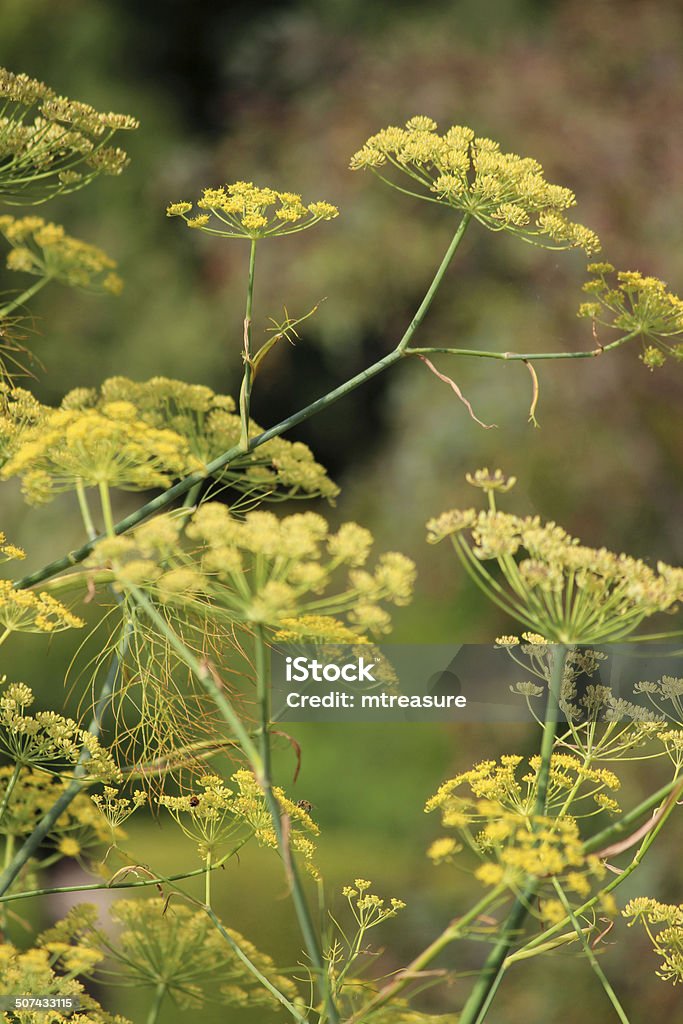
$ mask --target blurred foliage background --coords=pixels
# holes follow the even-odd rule
[[[4,0],[0,10],[0,61],[73,97],[140,117],[142,129],[125,140],[133,161],[121,179],[102,179],[77,197],[54,201],[39,212],[116,257],[127,284],[121,299],[99,299],[51,286],[40,295],[30,345],[44,365],[32,385],[42,400],[59,401],[64,391],[115,374],[176,376],[236,393],[248,246],[199,237],[164,216],[167,203],[197,196],[203,186],[244,179],[338,204],[341,218],[304,235],[260,246],[254,328],[265,332],[269,316],[300,315],[326,297],[296,347],[280,346],[254,393],[254,416],[268,426],[388,351],[411,318],[453,232],[448,212],[391,192],[368,175],[349,173],[348,159],[370,133],[419,113],[470,126],[508,149],[541,160],[548,178],[577,192],[577,218],[598,232],[611,263],[663,277],[677,294],[683,290],[683,131],[683,11],[678,4],[520,0],[432,2],[305,0],[190,4],[187,0]],[[509,626],[473,592],[454,561],[424,543],[424,520],[452,505],[470,503],[463,472],[481,465],[498,466],[520,478],[509,505],[554,518],[590,544],[675,563],[682,559],[683,376],[673,367],[649,373],[633,347],[601,359],[541,364],[540,430],[527,423],[531,384],[523,365],[441,359],[491,430],[481,430],[446,387],[416,362],[374,381],[292,435],[308,442],[344,489],[333,516],[360,519],[381,543],[415,557],[420,569],[418,599],[397,619],[396,640],[485,642]],[[327,727],[295,729],[305,754],[294,796],[312,800],[324,832],[322,861],[333,889],[357,875],[380,879],[383,892],[410,900],[403,924],[385,932],[389,969],[412,955],[462,907],[469,880],[427,866],[423,852],[436,826],[420,812],[425,799],[448,773],[482,757],[532,744],[533,737],[491,727],[464,730],[443,726]],[[585,267],[580,254],[546,253],[474,225],[421,333],[421,343],[529,351],[592,348],[589,324],[576,318]],[[491,1021],[581,1022],[603,997],[578,959],[566,957],[511,973]],[[221,879],[223,917],[285,963],[295,961],[298,948],[276,863],[246,857]],[[40,565],[75,543],[81,534],[73,506],[65,500],[28,515],[17,492],[4,485],[2,529]],[[608,949],[604,966],[621,984],[625,1005],[673,1010],[674,994],[653,976],[653,960],[621,924],[613,933],[627,942]],[[46,703],[59,698],[70,649],[62,637],[48,651],[14,641],[2,669],[41,688]],[[644,871],[638,891],[678,902],[681,880],[675,840]],[[172,849],[151,821],[132,830],[140,858],[165,869],[181,859],[193,866],[191,849]],[[460,987],[427,997],[424,1005],[445,1010],[461,999]],[[633,775],[631,795],[645,793],[653,778],[642,771]],[[464,950],[458,967],[477,962],[481,949]],[[293,772],[292,756],[282,751],[282,782]]]

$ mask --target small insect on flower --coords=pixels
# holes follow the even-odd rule
[[[194,795],[189,798],[189,803],[191,807],[196,807],[199,805],[200,801],[199,797],[195,795]]]
[[[304,811],[309,815],[315,806],[309,801],[305,799],[302,799],[296,802],[296,806],[300,809]]]

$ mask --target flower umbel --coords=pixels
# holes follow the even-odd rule
[[[400,190],[418,198],[435,202],[457,209],[477,220],[490,230],[508,232],[536,245],[551,249],[582,248],[589,254],[599,251],[601,243],[593,231],[568,219],[565,212],[576,204],[572,190],[546,182],[541,164],[534,159],[501,152],[499,144],[489,139],[477,137],[471,128],[453,125],[442,135],[438,134],[436,121],[424,116],[410,118],[403,128],[391,126],[372,136],[352,158],[350,165],[352,170],[368,168],[389,185],[399,188],[394,179],[397,172],[411,179],[411,187],[400,186]]]
[[[514,618],[539,634],[543,643],[603,643],[621,640],[633,634],[643,620],[657,613],[674,610],[677,602],[683,599],[683,570],[659,562],[655,571],[641,560],[585,546],[554,522],[542,522],[539,517],[520,517],[500,511],[496,508],[494,487],[487,485],[489,507],[485,512],[472,509],[448,511],[428,522],[428,541],[434,544],[449,536],[464,567],[489,598]],[[496,561],[504,579],[504,586],[481,563]],[[472,481],[481,487],[476,474]]]
[[[205,189],[196,204],[198,209],[203,212],[189,216],[194,206],[188,202],[173,203],[167,209],[167,216],[180,216],[189,227],[222,237],[255,239],[290,234],[305,230],[323,220],[330,220],[338,216],[338,209],[329,203],[320,201],[304,204],[300,195],[257,187],[253,183],[240,181],[223,187]]]
[[[683,362],[683,341],[674,339],[683,339],[683,300],[667,290],[666,283],[657,278],[643,275],[634,271],[615,272],[615,268],[609,263],[594,263],[587,268],[595,276],[584,285],[584,291],[590,294],[591,300],[580,305],[578,316],[591,318],[595,323],[641,338],[644,346],[640,358],[647,367],[652,370],[663,365],[668,357]]]
[[[0,221],[0,232],[11,246],[6,262],[8,269],[58,281],[69,286],[118,295],[124,286],[121,278],[115,273],[116,263],[97,247],[68,235],[61,226],[46,222],[42,218],[33,216],[18,219],[10,216],[1,216]]]

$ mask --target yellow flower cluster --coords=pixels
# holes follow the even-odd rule
[[[396,916],[399,911],[405,908],[405,902],[396,898],[391,898],[388,905],[385,900],[369,891],[372,885],[370,881],[363,879],[355,879],[353,886],[343,887],[342,894],[347,900],[360,930],[364,932],[386,920]]]
[[[235,791],[227,786],[218,775],[206,775],[197,779],[197,787],[192,792],[177,796],[162,795],[157,802],[169,811],[186,836],[197,843],[199,855],[203,858],[214,855],[227,842],[233,840],[238,845],[237,833],[241,832],[240,840],[245,840],[245,825],[247,837],[252,830],[244,816],[244,804],[236,802]],[[252,816],[261,810],[263,793],[259,793],[252,808]]]
[[[24,550],[15,545],[8,543],[4,533],[0,530],[0,563],[15,560],[22,560],[27,556]]]
[[[123,280],[115,273],[116,263],[101,249],[66,234],[64,228],[35,216],[16,218],[6,215],[0,217],[0,232],[11,246],[6,263],[8,269],[58,281],[69,286],[117,295],[122,292]]]
[[[234,802],[235,811],[252,830],[255,838],[259,844],[277,850],[278,842],[270,810],[262,789],[253,773],[243,769],[238,771],[231,778],[236,787]],[[319,872],[313,861],[316,848],[311,836],[315,837],[319,836],[319,828],[312,819],[306,807],[294,802],[288,798],[282,788],[275,786],[272,791],[282,813],[289,819],[289,840],[293,849],[302,856],[307,870],[315,878],[319,878]]]
[[[600,242],[593,231],[568,219],[564,212],[576,204],[572,190],[546,182],[541,164],[535,160],[501,152],[499,144],[487,138],[476,137],[471,128],[453,125],[442,135],[438,134],[436,122],[423,115],[409,120],[403,128],[391,126],[372,136],[352,158],[350,166],[354,170],[368,168],[389,185],[396,184],[388,174],[399,172],[411,179],[411,188],[400,186],[400,190],[418,198],[435,201],[464,212],[492,231],[505,231],[546,248],[562,249],[580,247],[590,254],[600,250]]]
[[[134,406],[141,421],[157,430],[172,430],[186,442],[193,457],[204,465],[238,444],[241,430],[240,416],[235,413],[235,403],[231,396],[217,394],[209,388],[163,377],[156,377],[144,382],[136,382],[123,377],[115,377],[104,381],[99,391],[79,388],[67,394],[62,404],[63,408],[75,411],[94,409],[100,411],[110,403],[126,402]],[[216,474],[219,479],[237,490],[280,497],[322,496],[332,501],[339,491],[305,444],[274,438],[253,451],[242,455]],[[257,436],[263,429],[251,420],[250,436]]]
[[[60,192],[69,192],[85,185],[100,173],[118,175],[127,164],[126,152],[107,144],[116,132],[138,128],[138,122],[130,116],[111,113],[100,113],[90,106],[58,95],[43,83],[24,74],[15,74],[4,68],[0,69],[0,194],[6,202],[41,202]]]
[[[187,536],[201,543],[201,569],[213,583],[212,594],[237,617],[253,623],[280,627],[283,621],[305,615],[345,615],[349,626],[362,632],[385,633],[390,630],[390,618],[379,602],[386,601],[401,607],[410,601],[415,574],[414,563],[395,551],[380,555],[373,573],[364,568],[372,543],[371,533],[354,523],[344,523],[336,533],[330,533],[326,520],[314,513],[297,514],[278,519],[273,513],[260,511],[248,513],[243,519],[236,519],[222,504],[208,503],[201,506],[186,529]],[[346,587],[331,594],[326,593],[339,569],[347,566]]]
[[[0,644],[11,632],[52,633],[71,628],[80,628],[84,626],[83,620],[73,614],[60,602],[47,592],[36,592],[29,590],[17,590],[11,581],[0,579],[0,631]]]
[[[44,406],[26,389],[14,387],[0,380],[0,467],[20,445],[25,436],[42,421],[46,411]]]
[[[585,855],[577,823],[577,807],[588,799],[600,809],[619,811],[618,805],[603,790],[616,790],[620,785],[618,777],[607,769],[587,766],[571,754],[554,753],[551,758],[547,794],[548,815],[539,815],[534,811],[541,759],[533,756],[528,762],[530,770],[519,779],[518,771],[524,759],[516,755],[504,755],[499,761],[485,761],[445,782],[425,806],[425,812],[439,810],[444,827],[458,832],[460,841],[448,836],[437,839],[427,853],[435,863],[451,860],[466,844],[483,862],[474,874],[486,885],[510,884],[514,887],[526,876],[542,877],[563,876],[568,889],[584,897],[590,891],[589,875],[600,877],[604,870],[598,858]],[[590,810],[578,813],[592,814]]]
[[[542,522],[539,517],[520,517],[497,510],[493,493],[498,487],[487,486],[489,507],[485,512],[472,509],[448,511],[428,522],[428,541],[434,544],[449,536],[465,568],[490,598],[512,616],[534,630],[549,643],[602,643],[616,641],[630,635],[646,617],[673,609],[683,597],[683,570],[659,562],[655,571],[641,560],[583,545],[554,522]],[[481,564],[490,560],[497,561],[506,584],[503,588]]]
[[[101,780],[120,779],[120,772],[111,755],[90,732],[79,727],[76,722],[53,711],[39,711],[32,715],[26,713],[34,702],[34,695],[29,687],[22,683],[6,684],[5,679],[0,679],[0,748],[17,764],[24,766],[30,765],[55,773],[63,770],[65,765],[75,766],[86,753],[82,763],[91,778]]]
[[[445,782],[425,806],[425,812],[440,810],[444,826],[461,827],[472,822],[482,820],[479,811],[469,811],[471,801],[469,797],[463,797],[456,792],[463,786],[469,789],[471,796],[479,800],[498,802],[503,808],[528,816],[535,804],[538,772],[541,761],[536,755],[528,761],[530,769],[520,780],[517,775],[524,758],[518,755],[503,755],[499,762],[487,760]],[[615,790],[621,786],[618,777],[608,769],[587,766],[578,758],[570,754],[554,753],[551,759],[547,795],[548,808],[563,808],[567,794],[571,792],[573,816],[577,815],[576,806],[580,801],[590,798],[601,805],[600,797],[604,789]],[[484,818],[491,808],[484,807]]]
[[[259,188],[248,182],[240,181],[223,187],[205,189],[196,204],[198,209],[205,212],[188,216],[194,205],[188,202],[173,203],[167,209],[167,216],[180,216],[189,227],[222,237],[255,239],[290,234],[304,230],[323,220],[330,220],[338,216],[338,209],[329,203],[319,201],[305,205],[298,194],[277,191],[271,188]]]
[[[663,366],[668,356],[683,362],[683,341],[673,342],[669,339],[683,338],[683,300],[667,290],[666,283],[657,278],[643,275],[635,271],[618,272],[614,278],[615,267],[608,263],[589,264],[588,270],[595,276],[583,285],[583,290],[593,296],[593,300],[580,305],[578,316],[587,317],[604,326],[641,337],[644,344],[641,360],[651,370]]]
[[[629,901],[622,912],[623,916],[630,919],[629,927],[640,921],[653,946],[653,950],[660,958],[660,963],[656,972],[657,976],[674,984],[683,982],[683,904],[675,905],[664,904],[656,900],[645,897],[639,897]]]
[[[108,823],[114,838],[120,826],[140,808],[148,802],[148,794],[141,790],[134,791],[131,797],[121,797],[118,790],[111,786],[104,786],[102,794],[95,794],[90,797],[92,801]]]
[[[114,941],[110,930],[98,927],[96,907],[88,904],[78,905],[62,920],[39,938],[40,947],[54,956],[78,956],[82,950],[95,952],[88,974],[98,979],[98,963],[107,957],[102,976],[111,982],[112,976],[121,984],[154,989],[162,982],[171,999],[183,1010],[200,1007],[203,1003],[219,995],[222,1006],[274,1007],[274,996],[258,982],[203,911],[193,909],[178,901],[169,906],[163,897],[149,900],[118,900],[112,905],[110,916],[117,927]],[[278,974],[272,960],[236,931],[226,928],[224,930],[257,970],[268,978],[279,991],[293,999],[296,990],[291,980]]]
[[[14,449],[0,472],[0,478],[21,477],[23,493],[31,504],[41,504],[49,501],[55,493],[73,489],[79,485],[87,487],[102,484],[132,491],[169,486],[176,477],[204,469],[202,463],[191,454],[188,442],[173,430],[153,428],[143,420],[131,402],[113,401],[102,404],[101,408],[79,410],[67,408],[47,410],[33,428],[26,428],[15,437]],[[11,437],[11,422],[4,428]]]

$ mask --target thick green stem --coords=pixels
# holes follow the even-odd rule
[[[166,982],[159,982],[156,988],[154,1000],[151,1007],[148,1015],[146,1024],[157,1024],[158,1019],[161,1006],[166,993]]]
[[[318,938],[288,837],[282,825],[282,811],[272,786],[270,736],[270,693],[267,660],[267,650],[262,626],[255,626],[255,665],[257,688],[257,698],[260,716],[261,783],[272,819],[281,855],[284,862],[296,915],[322,1001],[331,1024],[338,1024],[340,1018],[329,989],[327,974]]]
[[[98,486],[106,533],[109,538],[115,536],[115,527],[113,517],[111,502],[111,498],[109,488],[106,482],[100,482]]]
[[[435,295],[460,244],[471,219],[470,214],[465,214],[462,218],[440,265],[415,315],[397,346],[397,351],[403,353],[422,322],[431,305]]]
[[[594,972],[600,981],[603,988],[614,1008],[622,1024],[631,1024],[608,979],[604,973],[592,948],[585,935],[580,923],[576,917],[564,892],[557,879],[553,877],[553,884],[556,892],[563,906],[582,945],[585,954]]]
[[[85,489],[82,481],[78,480],[76,486],[76,492],[82,519],[89,541],[94,541],[98,535],[93,522]]]
[[[488,956],[459,1018],[459,1024],[477,1024],[481,1020],[500,982],[501,968],[510,949],[517,939],[521,928],[528,912],[529,900],[533,898],[537,882],[531,881],[524,891],[515,901],[502,929],[500,936]]]
[[[5,306],[0,308],[0,320],[21,306],[41,290],[51,279],[50,277],[41,277],[35,284],[31,286]]]
[[[239,402],[241,425],[241,433],[239,445],[241,451],[245,452],[249,450],[249,425],[251,396],[254,368],[252,360],[252,320],[254,277],[256,246],[256,239],[251,239],[246,305],[243,332],[243,355],[244,369]]]
[[[534,811],[534,815],[545,815],[547,808],[547,794],[550,771],[551,756],[556,736],[557,723],[559,715],[559,700],[567,653],[567,649],[562,645],[552,645],[552,661],[548,683],[548,692],[540,752],[541,762],[538,773]]]
[[[212,860],[211,853],[210,850],[207,854],[205,861],[205,905],[210,908],[211,904],[211,876]]]

